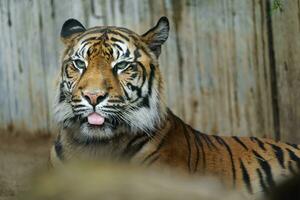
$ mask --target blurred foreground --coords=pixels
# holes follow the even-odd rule
[[[35,137],[28,135],[20,137],[18,136],[13,136],[5,133],[1,134],[0,143],[0,200],[13,200],[19,192],[27,190],[28,188],[27,179],[35,172],[47,168],[49,150],[51,142],[51,138],[43,136]]]
[[[207,177],[192,179],[177,173],[167,172],[158,172],[154,170],[140,168],[119,163],[79,163],[68,165],[60,169],[48,169],[48,154],[51,142],[51,138],[47,137],[16,137],[8,136],[4,134],[1,138],[0,143],[0,200],[13,200],[17,199],[24,200],[89,200],[103,199],[108,200],[165,200],[169,199],[176,200],[182,199],[186,200],[190,199],[207,200],[245,200],[246,198],[240,194],[227,190],[217,181]],[[300,177],[296,177],[270,193],[272,197],[267,200],[300,200]]]
[[[255,198],[252,196],[244,196],[243,194],[228,190],[221,183],[214,179],[207,177],[197,177],[193,178],[169,171],[165,173],[161,171],[156,171],[152,169],[144,169],[139,167],[127,165],[120,163],[73,163],[62,167],[62,168],[44,172],[35,178],[29,190],[24,194],[21,193],[19,199],[32,200],[64,200],[68,199],[77,200],[96,200],[100,199],[107,200],[244,200],[248,199],[267,200],[300,200],[300,175],[280,185],[274,190],[267,193],[267,197],[260,196]]]
[[[156,171],[152,169],[144,169],[139,167],[126,165],[121,163],[74,163],[76,164],[66,165],[60,169],[52,170],[39,176],[36,179],[30,191],[25,196],[27,200],[37,200],[41,199],[54,200],[66,200],[64,199],[81,200],[85,199],[94,200],[100,199],[107,200],[164,200],[180,200],[184,199],[199,200],[233,200],[244,199],[236,193],[227,191],[218,181],[206,177],[194,179],[193,178],[170,172],[164,173]],[[25,199],[23,194],[20,199]]]

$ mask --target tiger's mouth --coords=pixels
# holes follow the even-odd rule
[[[90,125],[101,126],[103,123],[104,125],[105,119],[102,115],[101,115],[96,112],[94,112],[92,113],[87,116],[87,120]]]
[[[114,119],[115,118],[105,117],[95,112],[94,112],[83,118],[80,121],[81,124],[87,124],[87,126],[91,129],[96,129],[109,128],[113,128],[113,129],[117,128],[120,123],[120,122]]]

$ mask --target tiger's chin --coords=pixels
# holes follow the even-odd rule
[[[80,138],[84,140],[89,139],[105,140],[110,139],[116,136],[117,134],[117,128],[112,127],[108,124],[106,122],[102,125],[94,125],[87,123],[89,122],[85,122],[81,124],[80,129]]]
[[[79,116],[74,116],[68,119],[64,119],[64,124],[63,129],[67,131],[72,138],[81,143],[89,142],[94,141],[107,141],[114,138],[118,136],[120,132],[124,131],[125,127],[122,123],[119,122],[109,118],[105,118],[104,122],[100,124],[95,124],[89,123],[88,118],[86,117],[82,118]]]

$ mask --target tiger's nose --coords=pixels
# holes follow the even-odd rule
[[[108,95],[108,93],[101,91],[92,91],[94,92],[88,91],[82,91],[82,96],[93,106],[95,106],[104,100]]]

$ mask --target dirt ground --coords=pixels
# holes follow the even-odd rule
[[[40,170],[44,169],[48,167],[48,155],[52,140],[49,136],[41,136],[37,137],[29,136],[9,136],[9,134],[1,134],[0,143],[0,200],[13,200],[18,192],[26,190],[29,186],[25,183],[32,175],[34,173]]]

